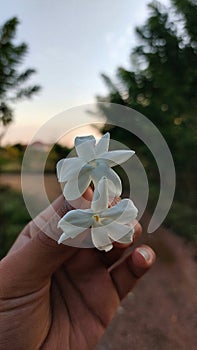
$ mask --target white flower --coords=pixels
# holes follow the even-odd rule
[[[102,176],[107,177],[112,185],[111,191],[113,192],[116,197],[119,197],[122,191],[122,185],[119,176],[110,168],[116,165],[124,162],[130,158],[135,152],[130,150],[108,151],[109,146],[110,134],[106,132],[96,145],[96,139],[92,136],[82,137],[76,137],[75,142],[75,146],[78,157],[68,158],[60,160],[57,164],[57,173],[58,181],[65,184],[63,192],[64,195],[67,200],[73,200],[79,198],[93,181],[95,188]]]
[[[108,203],[109,198],[108,189],[109,180],[103,176],[94,192],[91,208],[82,210],[78,209],[69,212],[59,221],[58,226],[63,232],[58,241],[59,244],[69,238],[74,238],[88,228],[90,228],[92,243],[98,249],[108,251],[113,248],[112,242],[115,241],[123,243],[130,243],[132,240],[134,231],[132,221],[136,218],[138,211],[130,199],[123,199],[114,206],[109,208]]]

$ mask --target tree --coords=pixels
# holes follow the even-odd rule
[[[31,97],[40,90],[40,86],[36,85],[28,86],[25,84],[34,73],[36,72],[35,69],[30,68],[22,71],[19,70],[19,68],[23,62],[23,60],[28,51],[28,47],[26,43],[15,44],[15,39],[17,28],[19,21],[15,16],[4,23],[0,28],[0,124],[1,128],[0,133],[0,143],[6,131],[13,119],[13,109],[12,104],[24,98],[29,98]]]
[[[113,82],[107,75],[102,76],[109,89],[109,93],[106,97],[97,96],[98,101],[106,101],[121,104],[135,109],[143,114],[151,120],[158,128],[165,138],[172,152],[175,163],[177,175],[177,188],[175,200],[180,203],[185,201],[185,195],[187,192],[187,203],[192,207],[196,202],[194,191],[196,176],[194,157],[197,151],[196,144],[196,119],[195,114],[197,102],[196,88],[197,84],[197,68],[196,64],[197,44],[196,40],[197,36],[196,20],[197,16],[197,7],[194,1],[190,0],[171,0],[170,8],[166,8],[158,2],[154,1],[149,4],[150,15],[146,22],[143,26],[136,28],[139,44],[132,50],[131,57],[132,69],[130,70],[120,66],[117,70],[117,81]],[[116,127],[111,130],[112,136],[118,135],[119,139],[125,142],[131,147],[139,142],[130,136]],[[141,152],[149,169],[153,166],[153,161],[146,151],[144,145],[138,145]],[[152,179],[154,184],[154,174],[152,174]]]

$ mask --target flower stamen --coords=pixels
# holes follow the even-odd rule
[[[99,219],[99,215],[95,214],[94,217],[95,221],[98,222],[99,222],[100,218]]]

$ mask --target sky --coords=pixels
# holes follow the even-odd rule
[[[115,76],[115,71],[118,66],[130,67],[129,56],[132,48],[138,42],[135,33],[135,27],[143,24],[148,15],[147,0],[138,1],[134,0],[74,0],[70,1],[64,0],[0,0],[0,25],[13,16],[17,16],[20,21],[17,33],[16,43],[25,42],[29,45],[29,51],[24,61],[23,67],[33,67],[38,71],[29,82],[41,85],[43,90],[30,100],[23,101],[14,105],[15,113],[14,120],[3,140],[3,144],[22,142],[27,144],[38,129],[52,117],[72,107],[95,102],[95,95],[106,95],[107,89],[100,75],[104,73],[111,77]],[[90,123],[90,120],[85,118],[79,122]],[[50,134],[47,142],[53,142]],[[161,3],[168,4],[168,0],[162,0]]]

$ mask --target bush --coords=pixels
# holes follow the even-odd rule
[[[13,190],[8,187],[4,186],[0,186],[0,258],[4,257],[10,248],[20,232],[30,219],[30,217],[25,206],[21,193]]]

